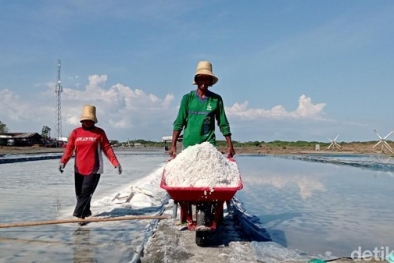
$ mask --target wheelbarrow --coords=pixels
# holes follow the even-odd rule
[[[208,234],[215,231],[217,227],[223,220],[224,214],[223,207],[225,202],[229,203],[237,191],[243,188],[241,177],[237,186],[235,187],[186,187],[168,186],[165,181],[165,168],[163,171],[160,187],[166,190],[168,194],[174,201],[173,218],[177,217],[178,204],[180,207],[180,224],[187,224],[187,230],[196,231],[196,236],[195,241],[198,246],[206,246],[207,242]],[[227,158],[231,161],[235,162],[234,158]]]

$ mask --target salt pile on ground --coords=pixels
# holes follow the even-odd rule
[[[168,162],[165,168],[165,181],[168,186],[195,187],[238,187],[240,180],[240,174],[237,165],[235,161],[231,161],[222,154],[211,144],[205,141],[204,143],[192,146],[190,146],[177,155],[176,158]]]

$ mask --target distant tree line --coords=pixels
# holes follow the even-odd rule
[[[318,144],[322,147],[327,147],[331,142],[305,141],[287,141],[275,140],[270,142],[260,141],[249,141],[245,142],[233,141],[234,147],[262,147],[283,148],[283,149],[295,147],[296,148],[314,148]],[[130,140],[123,142],[116,140],[110,140],[111,145],[116,146],[134,146],[137,144],[141,145],[145,147],[163,147],[169,143],[167,142],[146,140],[142,139],[137,139],[133,140]],[[52,136],[50,135],[51,129],[47,126],[43,126],[41,133],[42,137],[48,139]],[[0,121],[0,133],[8,133],[9,130],[6,124]],[[355,141],[353,142],[340,142],[341,145],[346,145],[351,143],[368,144],[372,143],[376,143],[376,141],[369,141],[363,142]],[[219,147],[224,147],[227,145],[225,140],[218,140],[216,144]],[[388,143],[393,141],[387,140]]]
[[[330,144],[330,142],[306,141],[287,141],[275,140],[270,142],[258,141],[249,141],[245,142],[233,141],[234,147],[256,147],[279,148],[285,149],[290,148],[314,148],[318,143],[322,147],[328,147]],[[133,147],[136,143],[146,147],[164,147],[165,145],[169,146],[169,143],[140,139],[136,139],[128,141],[125,142],[121,142],[117,140],[110,140],[111,144],[115,146],[129,146]],[[345,145],[353,143],[365,144],[376,143],[376,141],[372,141],[362,142],[357,141],[353,142],[339,142],[340,145]],[[215,144],[219,147],[226,147],[226,140],[218,140]]]

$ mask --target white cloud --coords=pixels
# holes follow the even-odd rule
[[[274,106],[272,109],[268,110],[261,108],[248,108],[248,100],[243,103],[236,103],[232,106],[225,109],[228,116],[238,117],[243,120],[253,120],[265,118],[270,119],[282,119],[286,118],[301,119],[321,120],[325,119],[325,115],[323,110],[326,105],[327,104],[323,103],[313,104],[311,98],[304,95],[300,95],[298,107],[295,111],[288,111],[281,105]]]
[[[109,88],[104,88],[105,84],[108,79],[107,75],[92,75],[88,77],[89,82],[84,90],[64,89],[64,100],[68,103],[72,105],[92,104],[97,106],[97,113],[99,122],[108,124],[114,128],[129,128],[142,123],[146,120],[165,115],[164,109],[168,108],[174,99],[173,94],[167,94],[163,100],[154,94],[148,94],[139,89],[133,89],[119,83],[114,85]],[[77,111],[70,108],[64,113],[68,116],[67,121],[71,124],[77,124],[79,119],[74,116],[80,111],[81,105]]]
[[[43,119],[48,113],[53,111],[52,105],[48,105],[40,103],[40,100],[36,100],[26,101],[19,95],[7,89],[3,89],[5,90],[0,90],[0,117],[3,123],[4,123],[10,128],[9,123],[28,123],[32,121],[39,121]],[[24,130],[27,132],[32,130]],[[29,98],[31,96],[27,95]]]
[[[77,88],[63,88],[61,103],[62,121],[62,135],[67,136],[71,130],[80,125],[79,120],[84,104],[96,105],[97,109],[98,126],[106,130],[110,138],[121,140],[129,138],[138,138],[160,140],[161,136],[172,134],[172,124],[176,116],[180,100],[175,98],[173,94],[167,94],[162,97],[118,83],[107,87],[108,75],[92,75],[88,77],[88,82],[83,89]],[[325,103],[314,104],[309,96],[301,95],[298,101],[298,107],[292,111],[287,110],[283,105],[277,105],[267,110],[263,108],[250,108],[248,101],[242,103],[238,102],[226,109],[234,139],[242,141],[253,140],[265,141],[280,140],[324,140],[328,137],[339,134],[345,140],[356,139],[352,132],[352,137],[347,138],[342,134],[357,125],[350,123],[343,124],[327,118],[323,111]],[[0,90],[0,119],[12,131],[40,132],[43,126],[52,127],[52,136],[55,136],[55,130],[57,119],[56,96],[54,89],[55,83],[45,83],[46,90],[41,93],[18,94],[7,89]],[[219,140],[223,139],[217,128],[217,135]]]
[[[299,105],[295,112],[292,112],[291,115],[292,115],[296,118],[303,118],[320,119],[324,119],[324,114],[323,110],[326,105],[325,103],[319,103],[314,105],[312,102],[310,97],[305,97],[307,96],[303,95],[299,98]]]
[[[109,87],[105,87],[108,75],[91,75],[88,79],[88,83],[84,89],[64,88],[61,94],[61,104],[63,135],[67,134],[74,128],[79,125],[79,120],[83,105],[90,104],[97,106],[97,117],[99,122],[98,126],[101,126],[117,136],[121,136],[122,133],[132,132],[142,138],[146,133],[137,130],[152,130],[156,123],[163,125],[168,125],[168,130],[171,130],[171,124],[176,115],[176,109],[170,107],[174,100],[174,94],[168,94],[161,98],[154,94],[150,94],[138,89],[133,89],[129,87],[118,83]],[[56,95],[54,91],[54,83],[45,83],[46,90],[40,94],[23,94],[19,95],[7,89],[0,90],[0,120],[7,125],[10,131],[35,131],[40,132],[44,125],[51,127],[53,135],[55,131],[57,111],[56,104]],[[165,126],[157,128],[156,133]]]
[[[6,116],[11,120],[17,121],[21,119],[18,113],[18,108],[16,103],[15,102],[19,100],[19,97],[8,89],[4,89],[6,90],[0,90],[0,96],[1,100],[0,107],[1,116]]]

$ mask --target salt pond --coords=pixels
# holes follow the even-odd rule
[[[238,155],[236,159],[241,172],[244,188],[237,192],[236,196],[248,213],[257,217],[262,227],[266,228],[274,242],[280,247],[288,251],[318,256],[348,256],[359,247],[365,250],[383,246],[390,246],[394,250],[393,225],[394,212],[391,208],[393,178],[391,172],[336,165],[328,163],[310,162],[266,156]],[[150,220],[92,223],[84,227],[72,224],[0,229],[0,262],[128,262],[134,258],[145,236],[146,229]],[[0,223],[60,219],[70,218],[75,201],[73,182],[72,164],[68,166],[63,174],[57,173],[57,159],[51,160],[5,164],[0,164]],[[93,198],[92,209],[96,216],[116,216],[158,213],[166,199],[165,191],[159,188],[161,173],[168,156],[164,151],[151,152],[121,151],[117,153],[125,172],[120,177],[107,161],[105,171]],[[141,190],[134,195],[130,202],[126,203],[124,198],[130,194],[131,185]],[[253,242],[254,247],[265,248],[264,242]],[[267,260],[269,254],[259,254],[260,260]],[[119,199],[113,199],[118,194]]]

